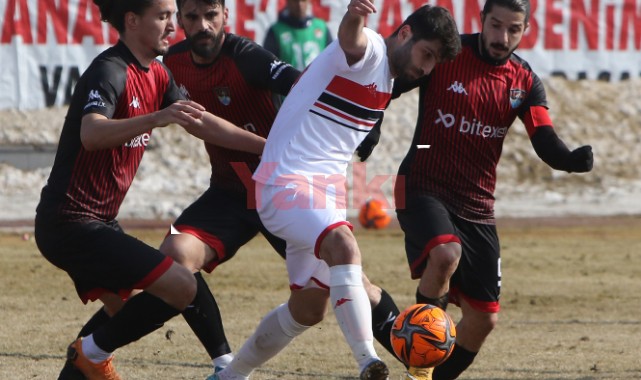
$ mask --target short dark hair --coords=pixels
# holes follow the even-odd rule
[[[225,6],[225,0],[195,0],[204,3],[208,5],[213,5],[220,4],[223,9]],[[179,12],[186,0],[176,0],[176,4]]]
[[[438,6],[424,5],[408,16],[401,26],[391,36],[396,36],[401,28],[406,25],[410,26],[412,33],[412,41],[425,40],[437,40],[441,42],[441,47],[440,56],[442,60],[451,60],[460,52],[461,48],[460,36],[455,22],[450,12],[445,8]]]
[[[99,8],[101,15],[101,20],[109,23],[122,34],[125,30],[125,26],[124,17],[127,12],[132,12],[140,16],[146,9],[151,7],[155,0],[93,0],[94,2]]]
[[[507,8],[514,12],[523,13],[525,16],[525,21],[526,25],[529,22],[531,5],[529,0],[487,0],[483,7],[482,14],[486,15],[491,12],[494,5],[502,7]]]

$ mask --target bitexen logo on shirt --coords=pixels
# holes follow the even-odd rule
[[[130,148],[145,147],[148,145],[150,138],[150,134],[148,133],[144,133],[140,135],[135,137],[128,142],[124,144],[124,146]]]
[[[487,125],[483,125],[482,121],[472,118],[471,121],[464,116],[461,116],[457,129],[460,133],[479,136],[486,138],[503,138],[507,133],[509,127],[498,127]],[[446,128],[451,128],[457,124],[457,117],[454,115],[449,113],[445,113],[440,109],[438,109],[438,117],[433,124],[437,125],[441,124]]]

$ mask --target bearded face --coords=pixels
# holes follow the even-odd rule
[[[508,8],[498,6],[494,6],[491,11],[486,14],[482,14],[481,48],[484,55],[496,61],[503,61],[507,59],[519,45],[526,30],[529,25],[525,23],[525,14],[520,12],[513,11]]]

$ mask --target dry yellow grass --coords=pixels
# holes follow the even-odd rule
[[[502,249],[503,289],[499,324],[472,366],[461,378],[478,380],[501,379],[641,379],[639,339],[641,335],[641,217],[628,219],[503,221],[499,225]],[[65,273],[55,268],[40,256],[32,239],[24,241],[21,233],[4,232],[0,237],[0,379],[55,379],[62,364],[66,346],[99,305],[81,305]],[[236,258],[206,277],[221,304],[230,343],[237,349],[264,314],[288,296],[287,279],[283,263],[262,238],[257,238],[241,250]],[[181,318],[176,318],[156,332],[117,352],[116,365],[125,379],[204,379],[211,371],[207,355]],[[358,372],[331,313],[325,321],[296,340],[282,353],[256,373],[255,379],[353,379]],[[415,283],[409,279],[400,230],[392,228],[382,231],[355,230],[365,257],[365,268],[371,279],[386,288],[402,307],[413,303]],[[156,247],[165,231],[147,229],[130,232]],[[378,345],[381,356],[392,365],[393,379],[398,379],[403,368]],[[458,309],[451,307],[448,311],[458,319]]]

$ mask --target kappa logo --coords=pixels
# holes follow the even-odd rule
[[[394,323],[397,317],[392,311],[390,311],[386,320],[374,326],[376,328],[380,331],[383,331],[385,327],[386,326],[391,323],[392,324]]]
[[[363,86],[371,93],[369,94],[374,94],[376,92],[377,88],[377,87],[376,83],[372,83],[368,85]]]
[[[98,91],[96,90],[90,90],[88,98],[88,101],[97,100],[102,100],[100,95]]]
[[[98,90],[90,90],[88,95],[88,99],[86,105],[85,104],[84,109],[91,107],[100,107],[104,108],[105,107],[105,103],[104,103]]]
[[[134,108],[135,109],[140,109],[140,103],[137,96],[133,96],[133,98],[129,106]]]
[[[335,309],[348,302],[352,301],[352,299],[342,298],[338,300],[337,301],[334,307]]]
[[[468,94],[465,88],[464,87],[463,83],[459,83],[458,81],[454,81],[447,90],[448,91],[452,91],[459,94],[463,94],[467,96]]]

